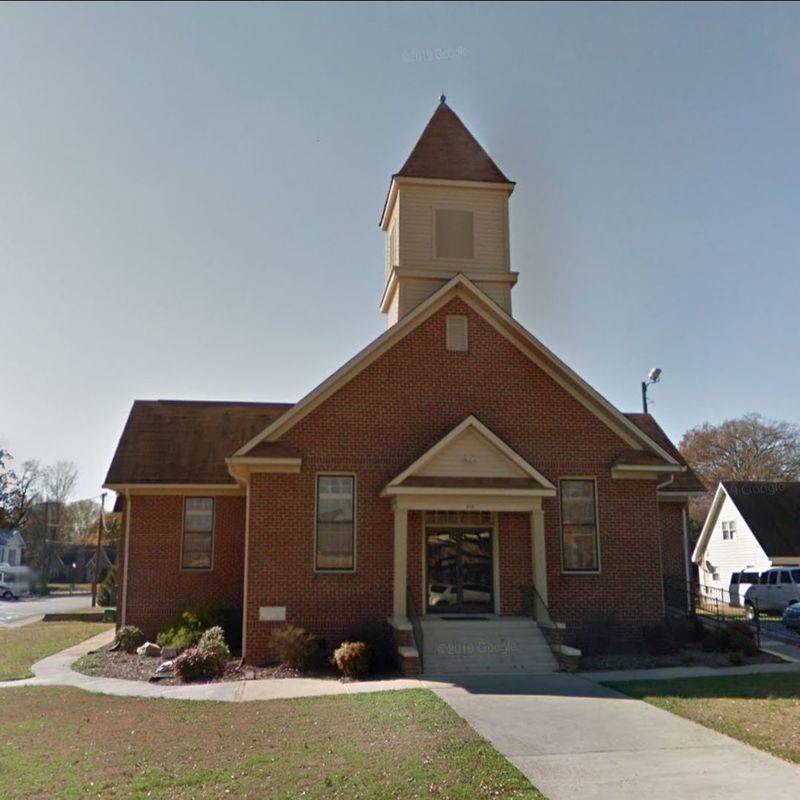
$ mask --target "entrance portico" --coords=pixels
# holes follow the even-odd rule
[[[471,415],[383,488],[382,495],[391,499],[394,518],[393,617],[400,621],[411,613],[501,613],[500,589],[503,579],[498,551],[504,533],[498,517],[507,512],[524,514],[529,518],[531,575],[529,579],[545,603],[547,595],[545,540],[542,498],[556,495],[555,486],[477,419]],[[409,511],[422,512],[422,530],[412,534],[422,536],[422,564],[409,564]],[[408,609],[409,570],[422,569],[422,596],[410,598],[415,608]]]

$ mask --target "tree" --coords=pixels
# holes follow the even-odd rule
[[[32,461],[23,462],[20,473],[11,468],[10,463],[13,459],[8,451],[0,448],[0,528],[15,529],[23,525],[35,498],[36,488],[39,477],[39,468],[37,462]]]
[[[800,479],[800,426],[788,422],[768,419],[757,413],[750,413],[740,418],[727,420],[715,426],[708,422],[687,431],[680,441],[679,450],[713,494],[718,483],[723,480],[788,481]],[[710,495],[691,505],[692,516],[696,519],[704,519],[712,499]]]

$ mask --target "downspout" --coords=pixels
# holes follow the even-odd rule
[[[245,663],[246,653],[247,619],[248,584],[249,562],[250,515],[250,494],[251,484],[249,473],[247,477],[246,492],[245,529],[244,558],[243,595],[242,628],[241,663]]]
[[[682,520],[683,542],[684,552],[685,572],[687,590],[691,582],[690,561],[688,549],[688,524],[687,505],[684,503],[681,510]],[[691,611],[691,600],[690,593],[687,591],[687,611]]]
[[[132,510],[130,498],[130,489],[125,489],[125,536],[124,559],[121,611],[120,618],[120,626],[126,625],[127,599],[129,560],[130,524],[132,514]]]

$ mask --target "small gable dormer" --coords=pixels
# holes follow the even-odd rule
[[[385,285],[381,306],[390,327],[459,272],[465,275],[507,312],[511,314],[511,290],[517,279],[517,273],[511,271],[509,248],[508,199],[514,187],[441,96],[441,101],[401,170],[393,176],[380,224],[386,235]]]

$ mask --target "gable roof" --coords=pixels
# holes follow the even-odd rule
[[[470,415],[390,481],[384,489],[382,494],[392,494],[405,487],[431,487],[463,489],[476,488],[533,491],[550,494],[555,494],[555,487],[548,479],[474,416]],[[464,474],[455,476],[443,474],[444,469],[426,470],[458,440],[474,433],[471,446],[477,452],[484,451],[484,456],[488,453],[494,462],[493,469],[486,469],[487,474],[482,474],[485,465],[477,464],[470,475]],[[500,473],[493,476],[489,472]]]
[[[501,183],[512,183],[503,173],[455,113],[448,107],[443,96],[441,102],[430,119],[408,158],[401,168],[393,177],[409,177]]]
[[[105,485],[112,487],[129,484],[236,484],[224,462],[240,445],[290,408],[293,404],[156,400],[152,401],[136,400],[133,405],[106,477]]]
[[[624,415],[653,440],[679,464],[684,467],[684,471],[676,474],[666,483],[659,487],[659,494],[699,494],[707,491],[704,485],[654,418],[650,413],[628,413]]]
[[[276,441],[306,415],[372,363],[383,353],[416,328],[456,296],[464,301],[520,350],[626,442],[630,448],[653,451],[669,465],[679,465],[678,461],[639,427],[604,398],[463,274],[458,274],[392,326],[320,384],[284,414],[276,419],[236,451],[235,456],[245,456],[262,441]]]
[[[20,546],[24,548],[25,544],[24,540],[18,530],[14,529],[0,529],[0,546],[8,546],[15,543],[19,543]]]
[[[698,564],[702,562],[711,535],[717,522],[724,500],[730,498],[768,558],[800,558],[800,482],[732,481],[723,481],[718,486],[691,560]]]

